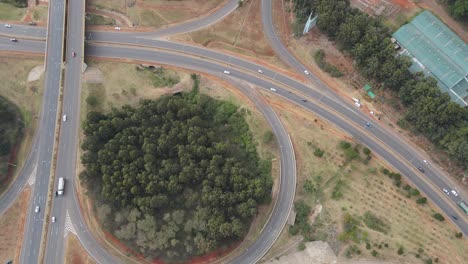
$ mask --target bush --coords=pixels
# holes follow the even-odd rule
[[[383,167],[382,172],[384,175],[388,175],[390,172],[388,169],[384,168]]]
[[[462,238],[463,237],[463,233],[461,232],[459,232],[455,234],[455,237],[458,238]]]
[[[325,52],[321,49],[317,51],[316,51],[314,55],[314,59],[318,66],[324,71],[328,73],[333,77],[339,77],[343,76],[343,73],[335,66],[329,63],[325,60]]]
[[[433,217],[438,220],[440,221],[444,221],[445,219],[440,213],[437,213],[433,214]]]
[[[369,148],[365,147],[363,150],[363,153],[366,155],[370,155],[371,154],[371,150]]]
[[[404,248],[401,246],[400,246],[397,252],[399,256],[400,255],[403,255],[404,253]]]
[[[366,243],[366,249],[369,250],[371,249],[371,247],[370,243]]]
[[[95,107],[97,106],[99,102],[98,103],[98,98],[96,96],[90,95],[86,98],[86,103],[91,107]]]
[[[314,155],[317,157],[321,157],[320,158],[324,155],[325,151],[324,151],[319,148],[318,148],[314,151]]]
[[[373,255],[371,256],[377,257],[378,253],[376,250],[373,250],[371,254]]]
[[[417,189],[411,189],[410,192],[410,194],[416,196],[420,195],[420,191]]]
[[[411,190],[411,186],[407,184],[403,187],[403,189],[408,191]]]
[[[305,243],[300,243],[298,246],[298,250],[301,251],[305,250],[306,246],[305,247]]]
[[[424,262],[427,264],[432,264],[433,262],[431,258],[428,259]]]
[[[350,143],[345,141],[341,141],[340,143],[340,147],[343,149],[347,149],[351,147],[351,144]]]
[[[262,139],[265,144],[270,143],[274,137],[274,135],[272,131],[266,131],[263,135],[263,139]]]
[[[369,211],[367,211],[364,215],[363,220],[366,225],[367,226],[371,229],[379,232],[386,233],[389,229],[389,227],[385,222]]]
[[[417,205],[418,204],[425,204],[427,202],[427,198],[423,197],[422,197],[416,200]]]

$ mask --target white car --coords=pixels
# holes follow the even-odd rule
[[[306,75],[310,75],[311,74],[307,71],[309,70],[304,70],[304,72]]]
[[[65,113],[63,116],[63,122],[66,122],[67,120],[67,116]]]
[[[56,219],[54,216],[51,218],[51,222],[54,223],[55,223]]]
[[[9,28],[13,27],[9,24],[5,24],[4,27]]]
[[[38,206],[36,206],[35,209],[35,213],[38,213],[40,211],[40,207]]]
[[[269,89],[273,92],[274,92],[278,91],[274,88],[271,88]]]
[[[354,105],[359,108],[361,107],[361,104],[359,102],[355,102]]]
[[[264,72],[260,69],[259,68],[258,73],[263,74]]]
[[[115,27],[115,30],[120,31],[122,29],[119,27]]]
[[[451,193],[455,196],[457,197],[458,196],[458,192],[455,190],[451,190]]]
[[[230,71],[224,70],[223,73],[229,75],[230,75]]]
[[[449,195],[449,191],[447,189],[443,188],[443,190],[445,194]]]
[[[429,164],[427,160],[423,160],[423,162],[426,166],[427,165]]]

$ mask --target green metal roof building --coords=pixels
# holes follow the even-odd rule
[[[424,11],[416,17],[409,23],[403,26],[394,33],[393,37],[402,48],[401,55],[405,55],[410,57],[413,63],[410,68],[410,72],[422,72],[427,76],[431,76],[436,79],[441,90],[445,92],[448,92],[453,101],[465,107],[468,107],[468,48],[465,42],[429,11]]]

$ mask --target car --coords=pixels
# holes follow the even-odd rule
[[[270,88],[270,91],[274,92],[278,91],[274,88]]]
[[[264,72],[260,69],[258,69],[258,73],[263,74]]]
[[[17,39],[13,38],[11,38],[10,41],[13,42],[17,42]]]
[[[56,219],[54,215],[51,219],[51,222],[54,223],[55,223]]]
[[[13,27],[9,24],[5,24],[4,27],[9,28]]]
[[[455,196],[457,197],[458,196],[458,192],[455,190],[451,190],[451,193]]]
[[[63,122],[66,122],[67,120],[67,116],[65,113],[63,116]]]
[[[36,206],[35,209],[35,213],[38,213],[40,211],[40,207],[38,206]]]
[[[450,194],[448,190],[444,188],[443,189],[444,193],[448,195]]]
[[[355,102],[354,105],[359,108],[361,107],[361,104],[357,102]]]
[[[75,57],[76,57],[76,53],[74,52],[72,52],[72,56]]]
[[[230,71],[224,70],[223,73],[229,75],[230,75]]]
[[[115,27],[114,29],[118,31],[122,30],[121,29],[120,27]]]
[[[421,167],[418,167],[418,170],[423,173],[426,171]]]
[[[355,103],[360,103],[360,100],[356,98],[352,97],[354,98],[352,98]]]
[[[36,25],[36,22],[28,22],[29,25],[34,26]]]
[[[307,102],[307,100],[306,99],[302,99],[302,102]]]
[[[454,220],[458,220],[458,217],[454,215],[451,215],[451,216]]]
[[[368,121],[366,124],[367,127],[371,127],[371,125]]]
[[[304,70],[304,72],[306,75],[310,75],[311,74],[307,71],[309,70]]]
[[[427,165],[429,164],[427,160],[423,160],[423,162],[426,166]]]

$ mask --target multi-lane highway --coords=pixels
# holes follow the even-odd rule
[[[40,251],[45,217],[46,207],[48,199],[48,191],[54,145],[58,101],[62,62],[62,52],[65,15],[63,11],[65,7],[63,0],[61,1],[53,1],[49,8],[49,13],[55,15],[49,15],[49,25],[47,36],[45,82],[43,100],[43,105],[39,125],[37,159],[37,168],[35,178],[35,183],[32,192],[31,200],[28,211],[22,250],[20,258],[20,263],[38,263],[41,253]]]
[[[448,215],[459,215],[459,211],[443,199],[440,191],[434,191],[434,184],[438,188],[448,187],[444,178],[440,178],[438,169],[430,167],[426,170],[426,175],[422,175],[414,169],[421,164],[422,157],[416,150],[395,136],[388,133],[377,124],[345,102],[335,96],[332,91],[317,79],[313,79],[315,85],[313,89],[307,85],[244,60],[224,54],[193,46],[158,40],[147,39],[152,34],[103,32],[93,32],[89,37],[91,41],[123,44],[124,46],[95,44],[91,43],[86,51],[87,55],[111,58],[118,58],[167,64],[225,77],[220,69],[228,69],[231,73],[230,77],[242,79],[266,89],[274,86],[277,94],[320,115],[361,141],[399,170],[441,208]],[[69,14],[70,23],[69,29],[73,36],[67,36],[67,42],[66,57],[67,70],[65,79],[64,102],[64,113],[69,116],[69,120],[63,123],[60,137],[58,166],[56,172],[58,176],[63,176],[68,179],[67,184],[72,185],[76,156],[79,104],[81,61],[83,55],[82,44],[78,35],[82,28],[77,25],[81,20],[77,11],[76,16]],[[51,214],[57,216],[57,222],[50,227],[46,257],[46,263],[60,263],[63,258],[63,238],[66,218],[73,219],[75,230],[84,246],[99,263],[116,263],[115,259],[103,250],[87,230],[75,200],[74,190],[70,185],[67,196],[54,199]],[[234,263],[251,263],[257,261],[270,247],[283,228],[294,197],[295,180],[291,173],[293,167],[286,159],[293,156],[292,150],[284,152],[282,148],[282,170],[281,189],[271,217],[259,238],[249,249],[235,259]],[[267,1],[263,1],[262,12],[265,31],[276,51],[281,53],[283,58],[295,68],[301,71],[305,69],[297,60],[293,62],[287,50],[281,50],[281,45],[272,28],[268,29],[268,25],[272,24],[264,10],[269,10]],[[17,44],[0,37],[0,49],[36,52],[44,52],[44,42],[20,40]],[[267,110],[262,110],[270,121],[279,141],[280,147],[288,146],[285,134],[281,129],[280,125]],[[21,26],[19,34],[35,34],[40,37],[40,30]],[[465,218],[460,217],[455,222],[466,235],[467,227]],[[33,222],[28,217],[27,233],[31,232],[29,226],[42,227],[42,222]],[[27,262],[22,251],[22,263],[33,263],[34,256],[29,255]],[[44,145],[39,144],[38,155],[41,162],[41,149]],[[370,122],[374,125],[370,128],[364,127],[365,122]],[[74,1],[73,10],[82,8],[76,6],[78,1]],[[262,76],[256,72],[260,68],[265,72]],[[43,215],[37,214],[37,220],[43,220]],[[76,52],[76,59],[71,56],[72,50]],[[49,89],[46,76],[46,94]],[[43,143],[43,137],[38,137],[39,143]],[[39,188],[47,193],[47,187]],[[34,192],[40,187],[36,183]],[[1,28],[0,35],[6,30]],[[36,157],[33,151],[30,157]],[[51,53],[47,57],[48,64]]]

